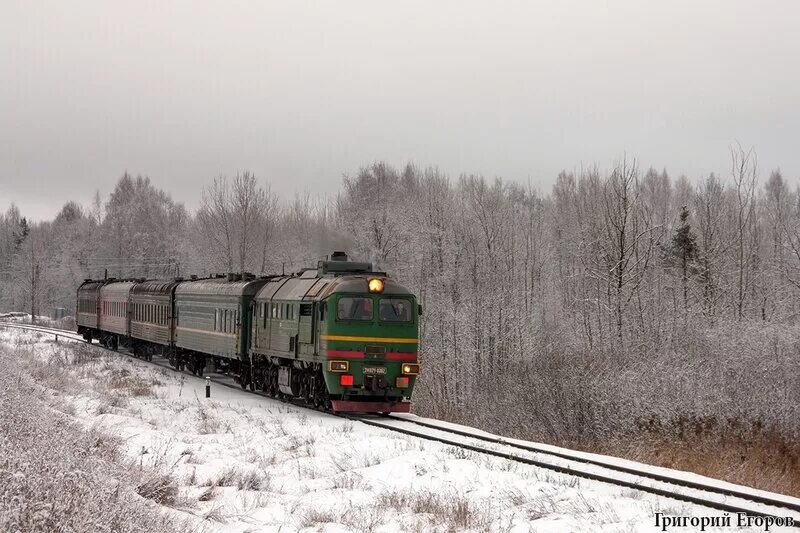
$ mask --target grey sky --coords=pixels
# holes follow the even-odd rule
[[[106,195],[123,171],[145,174],[191,208],[198,204],[201,188],[216,176],[250,168],[284,197],[306,190],[336,191],[342,175],[374,160],[437,166],[454,177],[465,171],[528,181],[547,189],[560,169],[595,163],[607,167],[625,151],[647,165],[693,176],[728,171],[728,144],[736,139],[757,148],[762,175],[778,165],[792,181],[800,177],[800,1],[518,2],[261,2],[27,1],[3,0],[0,12],[0,210],[14,200],[32,218],[52,217],[68,198],[87,203],[96,188]]]

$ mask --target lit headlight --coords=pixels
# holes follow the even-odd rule
[[[420,370],[420,365],[415,364],[406,363],[402,365],[402,373],[410,375],[417,375]]]
[[[368,288],[370,293],[382,293],[384,289],[384,280],[379,278],[373,278],[368,280]]]

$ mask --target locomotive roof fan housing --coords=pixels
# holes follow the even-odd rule
[[[373,272],[373,267],[372,263],[366,262],[354,262],[350,261],[346,253],[341,251],[334,251],[329,260],[319,261],[317,267],[319,274],[334,273],[347,273],[351,274],[358,273],[369,273]]]

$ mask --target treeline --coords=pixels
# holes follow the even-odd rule
[[[797,433],[798,380],[780,382],[796,346],[787,332],[797,323],[800,286],[800,188],[788,184],[778,169],[762,175],[752,152],[735,145],[731,151],[731,168],[724,174],[692,180],[622,159],[612,168],[560,173],[549,193],[524,184],[468,174],[453,179],[436,169],[374,163],[345,178],[336,197],[316,198],[306,194],[282,201],[249,172],[216,180],[204,189],[202,206],[192,214],[145,178],[123,175],[110,197],[85,208],[70,201],[53,221],[30,225],[13,206],[0,220],[0,309],[74,307],[74,290],[81,278],[103,276],[157,277],[232,271],[279,273],[311,265],[334,249],[345,249],[353,257],[372,261],[417,291],[424,308],[421,356],[425,370],[419,383],[417,408],[420,412],[565,444],[592,446],[613,438],[624,439],[644,424],[662,424],[662,418],[718,416],[732,408],[744,418]],[[744,361],[771,360],[771,372],[750,372]],[[705,374],[705,364],[724,373],[718,384]],[[768,392],[778,386],[788,387],[777,400]],[[737,338],[730,353],[719,350],[731,338]],[[756,376],[764,391],[743,382]],[[677,382],[662,381],[664,374],[676,376]]]

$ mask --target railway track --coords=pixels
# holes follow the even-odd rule
[[[330,415],[355,421],[371,426],[453,446],[466,450],[538,467],[564,474],[632,489],[733,514],[743,513],[753,517],[787,517],[792,519],[794,527],[800,529],[800,499],[751,490],[725,483],[712,484],[615,462],[610,458],[606,460],[578,452],[520,442],[478,431],[474,432],[404,416],[377,417],[330,413]],[[87,343],[84,339],[75,333],[41,326],[6,323],[0,322],[0,326],[53,335],[76,342]],[[229,376],[211,373],[206,376],[219,385],[242,390]],[[174,370],[166,359],[154,356],[151,364]],[[127,352],[117,352],[139,360]],[[98,348],[113,351],[96,344],[90,344]],[[255,394],[270,398],[259,390]],[[301,404],[292,404],[301,407],[307,407]]]

